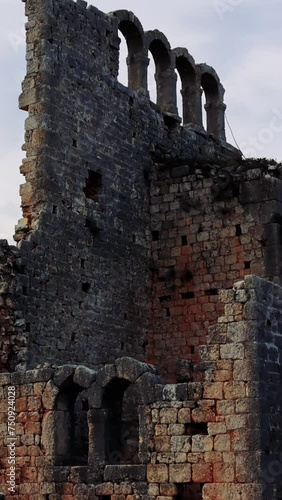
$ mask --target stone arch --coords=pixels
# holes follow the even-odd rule
[[[215,70],[211,67],[205,64],[198,65],[201,85],[205,94],[206,100],[205,108],[207,113],[207,131],[213,134],[218,138],[224,140],[226,139],[225,132],[225,111],[226,107],[224,103],[224,95],[225,91]]]
[[[54,402],[53,409],[54,447],[54,457],[56,465],[88,465],[89,441],[88,416],[89,408],[88,395],[86,389],[93,381],[95,377],[95,372],[82,366],[65,365],[57,370],[54,375],[54,384],[58,387],[58,392]]]
[[[155,76],[157,88],[157,104],[159,105],[163,112],[169,113],[177,115],[176,94],[176,83],[177,77],[174,68],[172,54],[170,45],[165,35],[157,30],[145,32],[144,37],[144,41],[145,49],[151,52],[155,63],[156,71]]]
[[[131,384],[127,379],[116,377],[109,382],[105,388],[104,391],[102,403],[102,407],[107,413],[105,423],[105,454],[106,462],[110,464],[127,463],[132,463],[136,462],[136,454],[138,457],[138,448],[132,455],[128,449],[128,439],[133,423],[129,421],[129,426],[125,426],[127,422],[124,422],[124,414],[123,403],[127,390]]]
[[[149,61],[144,49],[144,33],[142,25],[138,18],[131,12],[126,10],[118,10],[110,13],[118,19],[118,28],[125,38],[127,44],[128,52],[127,62],[128,70],[128,87],[136,91],[142,91],[147,92],[147,69]]]
[[[98,371],[96,381],[88,391],[94,393],[99,397],[89,399],[90,407],[90,416],[91,454],[90,464],[130,464],[139,463],[139,416],[138,409],[140,403],[144,404],[144,400],[148,395],[148,390],[144,391],[144,385],[147,381],[147,376],[151,376],[154,381],[155,371],[151,366],[131,358],[126,357],[117,359],[115,364],[105,366]],[[145,377],[146,381],[141,381]]]
[[[201,98],[200,87],[197,80],[197,72],[194,59],[185,48],[175,48],[173,51],[175,58],[175,65],[180,77],[182,87],[181,91],[183,104],[183,125],[193,123],[201,126]]]

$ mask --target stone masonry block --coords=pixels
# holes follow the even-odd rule
[[[192,465],[192,478],[193,482],[198,483],[208,483],[213,481],[212,465],[210,464],[198,463]]]
[[[216,383],[209,382],[211,383],[206,382],[204,386],[204,398],[207,399],[219,399],[219,400],[223,399],[223,384],[220,382],[214,382]]]
[[[192,437],[192,451],[195,452],[204,452],[213,450],[213,438],[210,436],[200,435],[196,435]]]
[[[187,483],[191,482],[191,465],[189,464],[181,464],[177,465],[171,464],[169,466],[169,481],[172,483]]]
[[[177,409],[175,408],[164,408],[160,410],[160,423],[165,424],[165,423],[170,424],[178,423],[177,422],[177,415],[178,417]]]
[[[244,348],[243,344],[237,343],[234,344],[228,344],[220,346],[220,355],[221,359],[243,359],[244,357]]]
[[[168,481],[168,466],[164,464],[155,465],[149,464],[147,467],[147,479],[149,483],[167,483]]]

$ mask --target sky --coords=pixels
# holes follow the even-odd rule
[[[175,2],[164,0],[90,0],[89,2],[104,12],[122,9],[132,10],[142,23],[144,30],[158,29],[166,35],[172,47],[186,47],[197,63],[207,63],[215,68],[226,91],[225,100],[227,107],[227,117],[240,148],[246,157],[267,157],[282,161],[282,34],[281,26],[282,10],[282,0],[179,0]],[[24,121],[27,116],[26,112],[18,110],[18,100],[25,71],[24,3],[19,0],[0,0],[1,13],[0,22],[0,66],[1,70],[0,89],[2,111],[0,115],[1,166],[0,189],[0,238],[13,242],[14,227],[21,216],[19,185],[24,183],[24,178],[18,171],[25,153],[21,150],[24,139]],[[152,99],[154,99],[153,62],[151,62],[149,83]],[[124,68],[121,63],[120,82],[125,83]],[[235,143],[226,125],[228,142]],[[125,42],[122,42],[121,56],[124,60]]]

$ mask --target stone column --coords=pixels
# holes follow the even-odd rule
[[[108,412],[107,410],[102,409],[100,410],[89,410],[87,414],[88,421],[89,437],[88,464],[91,465],[101,465],[106,463],[106,449],[105,445],[106,441],[106,423]]]
[[[177,107],[176,86],[177,80],[177,76],[174,70],[170,68],[162,72],[161,70],[156,72],[155,76],[157,87],[157,103],[161,108],[163,112],[172,113],[170,114],[178,115]]]
[[[127,57],[128,73],[128,87],[136,91],[142,91],[146,94],[148,94],[148,85],[147,80],[148,80],[147,76],[149,61],[150,61],[146,54],[140,53],[136,53],[138,54],[133,54]]]
[[[226,140],[225,129],[225,115],[226,105],[223,103],[208,102],[210,103],[205,104],[205,108],[207,112],[207,131],[215,135],[219,139]]]
[[[199,101],[201,101],[201,95],[196,87],[197,86],[183,88],[181,91],[183,103],[183,125],[193,123],[202,126],[202,122],[201,115],[199,115],[199,107],[201,108],[201,104],[199,105]]]

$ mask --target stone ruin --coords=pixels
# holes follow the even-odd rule
[[[27,70],[19,107],[28,113],[24,148],[26,156],[20,169],[26,180],[21,190],[23,217],[16,228],[16,247],[0,242],[1,390],[1,485],[7,499],[37,500],[273,500],[282,498],[281,410],[282,398],[282,265],[282,167],[273,161],[242,159],[242,154],[225,141],[223,88],[215,71],[205,64],[196,65],[186,48],[171,49],[167,38],[157,30],[145,32],[133,13],[121,10],[106,15],[82,0],[26,0],[27,29]],[[8,493],[7,397],[10,386],[16,390],[16,493]],[[128,43],[128,88],[118,82],[120,31]],[[148,51],[152,55],[156,69],[157,104],[151,103],[147,89]],[[182,83],[183,120],[178,116],[176,93],[176,71]],[[207,131],[202,122],[202,93],[206,98]]]

